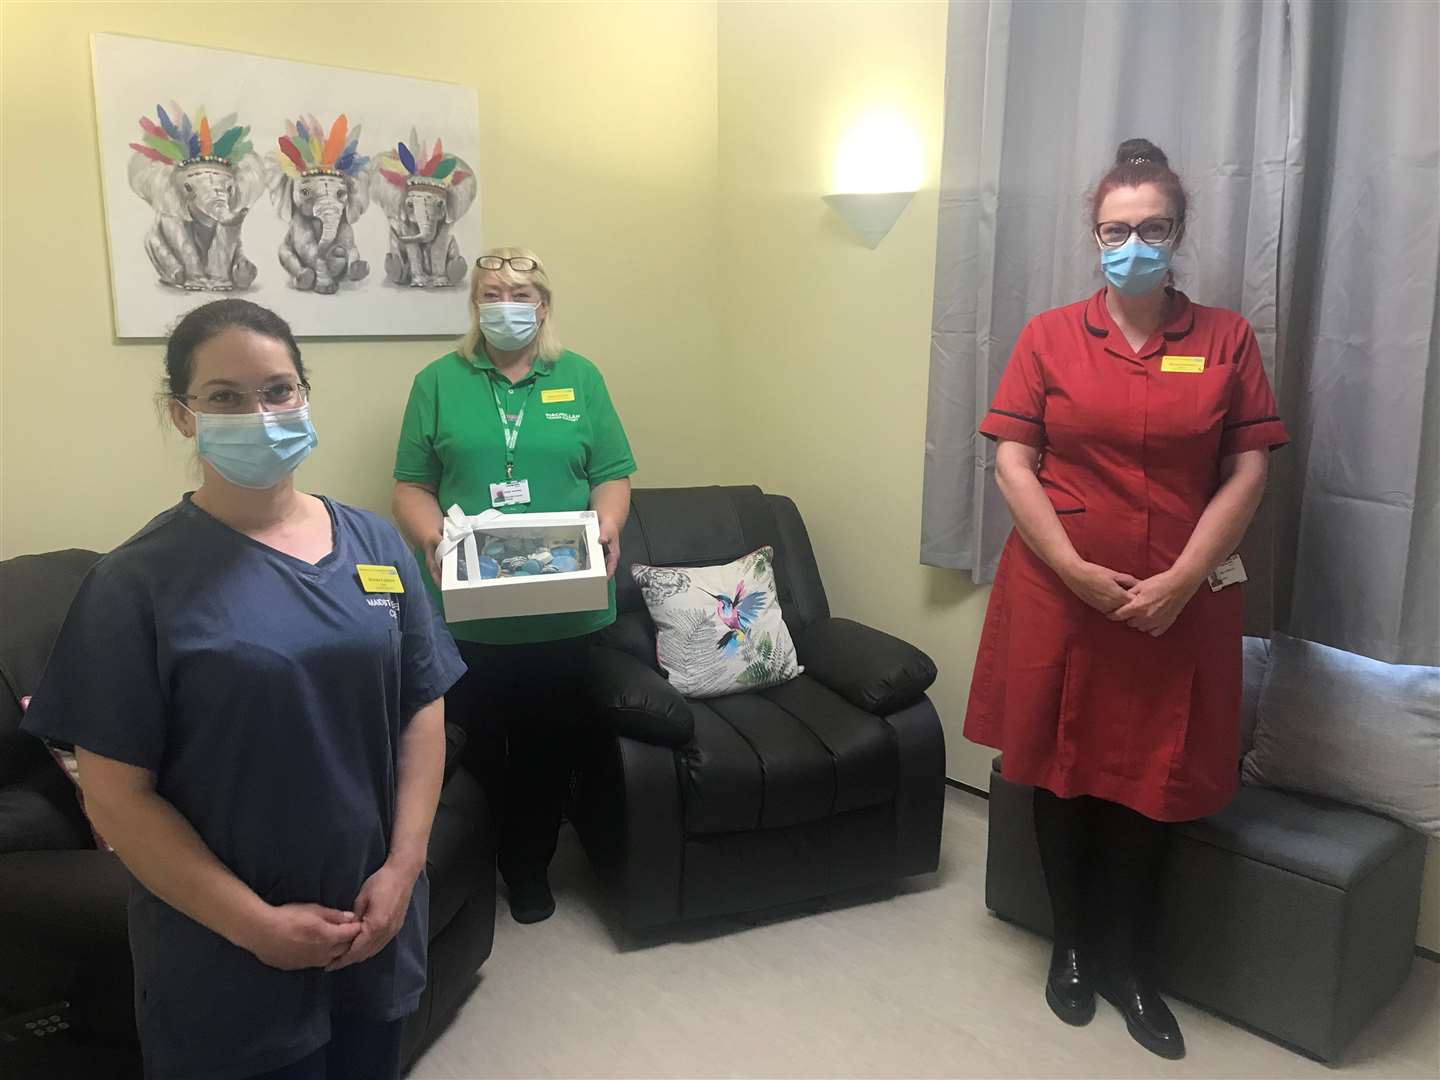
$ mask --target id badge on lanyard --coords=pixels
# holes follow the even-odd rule
[[[497,387],[492,379],[491,386],[504,436],[506,473],[505,482],[490,485],[492,507],[499,508],[529,504],[531,500],[528,480],[515,478],[515,449],[529,399],[534,387],[533,381],[529,386],[519,411],[512,419],[506,411]]]
[[[492,507],[501,508],[508,506],[528,504],[531,500],[528,480],[523,479],[490,484],[490,492]]]

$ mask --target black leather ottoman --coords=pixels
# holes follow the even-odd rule
[[[1318,1058],[1331,1062],[1405,981],[1413,961],[1425,843],[1421,835],[1389,819],[1339,803],[1257,787],[1242,787],[1232,804],[1216,815],[1176,827],[1162,891],[1163,920],[1157,942],[1168,989]],[[1047,936],[1052,932],[1050,907],[1034,832],[1031,788],[1009,782],[1000,775],[997,762],[991,781],[985,904],[996,914]]]

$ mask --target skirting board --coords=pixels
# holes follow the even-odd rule
[[[947,777],[946,782],[947,786],[959,789],[967,792],[980,798],[988,801],[989,797],[988,792],[951,778]]]

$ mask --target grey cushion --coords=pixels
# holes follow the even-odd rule
[[[1328,800],[1257,787],[1244,787],[1226,808],[1210,817],[1182,825],[1179,830],[1190,838],[1327,885],[1347,890],[1412,841],[1406,828],[1395,821]]]
[[[1269,671],[1270,655],[1270,641],[1265,638],[1246,636],[1243,640],[1243,677],[1240,751],[1242,756],[1250,751],[1253,746],[1254,731],[1258,721],[1260,696]]]
[[[1273,641],[1269,675],[1263,687],[1253,748],[1243,757],[1242,776],[1244,783],[1290,789],[1367,807],[1435,836],[1440,836],[1440,668],[1386,664],[1317,644],[1277,634]]]

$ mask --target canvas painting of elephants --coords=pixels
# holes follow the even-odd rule
[[[462,333],[469,323],[464,281],[482,246],[478,182],[479,102],[475,90],[450,84],[110,34],[92,35],[92,53],[116,337],[162,338],[180,315],[205,300],[240,295],[277,310],[302,336],[447,335]]]

